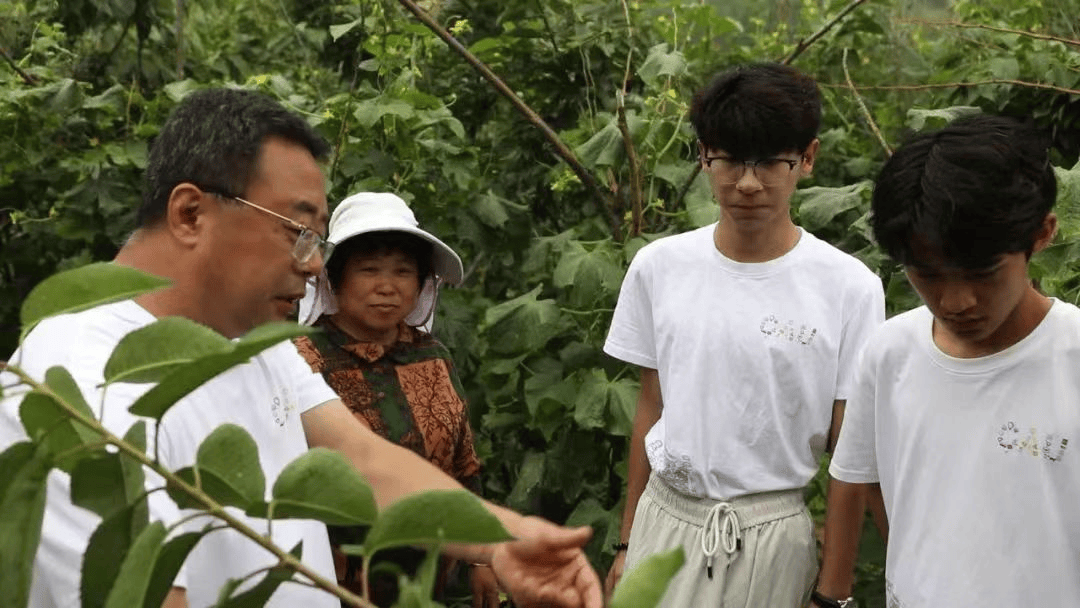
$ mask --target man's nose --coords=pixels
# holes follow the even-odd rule
[[[977,299],[973,288],[964,281],[950,281],[944,285],[939,299],[942,312],[946,314],[959,314],[975,306]]]
[[[755,167],[744,165],[743,173],[736,183],[736,188],[741,192],[754,192],[765,188],[758,178],[755,172]]]

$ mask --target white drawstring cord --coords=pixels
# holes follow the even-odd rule
[[[729,555],[734,553],[741,548],[740,526],[738,518],[733,506],[727,502],[720,502],[711,507],[705,519],[701,539],[701,547],[706,558],[707,578],[712,579],[712,567],[713,559],[722,544],[725,551]]]

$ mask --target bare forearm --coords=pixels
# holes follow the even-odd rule
[[[889,533],[889,526],[880,484],[872,484],[868,486],[867,495],[867,505],[882,539],[887,545]]]
[[[464,489],[462,485],[416,453],[386,440],[355,420],[351,413],[337,400],[305,412],[302,418],[309,446],[327,448],[341,452],[351,462],[372,488],[376,503],[381,510],[408,494],[429,490]],[[491,547],[472,545],[448,548],[447,553],[468,562],[489,563],[491,558]],[[498,518],[511,535],[518,536],[522,525],[522,516],[509,510],[484,501],[485,506]]]
[[[850,596],[854,580],[854,570],[866,504],[867,484],[850,484],[831,477],[828,491],[822,564],[818,586],[819,592],[828,597],[838,599]]]
[[[349,456],[373,489],[377,503],[381,509],[406,495],[420,491],[444,489],[465,489],[458,482],[412,451],[386,441],[381,441],[365,450],[354,450]],[[445,548],[446,553],[461,560],[473,563],[491,563],[491,547],[486,545],[450,545]],[[481,499],[486,508],[497,517],[511,535],[518,536],[523,516],[513,511]]]
[[[188,603],[186,597],[186,589],[181,587],[172,587],[166,597],[162,606],[162,608],[188,608]]]
[[[628,539],[639,499],[644,490],[651,472],[651,466],[648,460],[645,448],[645,436],[659,419],[662,409],[657,370],[642,368],[641,373],[641,391],[637,405],[632,431],[628,467],[627,495],[620,530],[620,538],[624,541]]]

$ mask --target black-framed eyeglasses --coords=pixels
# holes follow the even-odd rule
[[[711,157],[702,155],[702,159],[706,166],[714,171],[721,184],[729,185],[737,183],[745,174],[747,167],[751,168],[757,180],[764,186],[772,186],[783,182],[803,159],[768,158],[756,160],[739,160],[729,156],[720,155]]]
[[[206,193],[236,201],[280,219],[291,229],[297,232],[297,237],[292,250],[292,255],[298,263],[305,264],[310,260],[317,250],[323,262],[328,259],[334,248],[334,244],[328,241],[312,229],[301,223],[237,196],[228,195],[221,193],[208,191]]]

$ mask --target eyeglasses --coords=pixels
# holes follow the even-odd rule
[[[751,168],[758,181],[765,186],[774,186],[784,181],[802,159],[795,160],[778,158],[767,158],[754,161],[748,160],[738,160],[729,156],[702,156],[705,165],[714,171],[721,184],[728,185],[737,183],[745,174],[747,167]]]
[[[312,229],[296,221],[239,197],[227,195],[216,192],[206,192],[209,194],[237,201],[258,210],[273,216],[285,222],[290,229],[295,230],[298,234],[292,250],[292,255],[299,264],[306,264],[318,250],[323,262],[328,259],[334,248],[334,244],[328,241]]]

